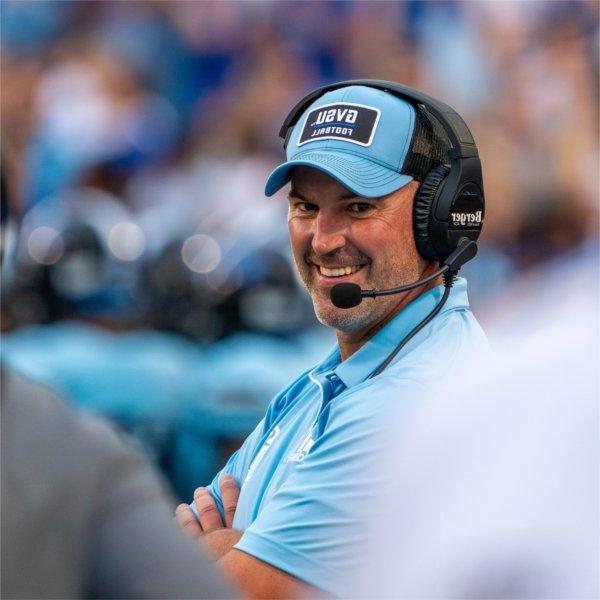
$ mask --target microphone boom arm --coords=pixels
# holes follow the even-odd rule
[[[447,272],[449,270],[449,266],[445,265],[429,276],[423,279],[417,281],[411,284],[406,285],[391,289],[379,291],[375,290],[363,290],[360,294],[364,297],[368,297],[373,298],[381,296],[391,295],[405,291],[411,290],[426,284]]]

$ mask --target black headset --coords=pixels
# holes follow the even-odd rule
[[[480,235],[484,214],[484,199],[482,170],[477,147],[468,127],[462,118],[448,105],[419,91],[396,83],[380,80],[365,79],[344,81],[320,87],[308,94],[294,106],[284,121],[279,133],[284,140],[284,149],[286,149],[293,129],[306,109],[316,100],[328,92],[348,86],[365,86],[388,92],[413,104],[423,105],[440,123],[448,136],[451,146],[448,152],[448,163],[435,166],[423,179],[414,200],[413,213],[413,228],[416,247],[420,255],[427,260],[442,261],[450,255],[465,241],[475,242]]]

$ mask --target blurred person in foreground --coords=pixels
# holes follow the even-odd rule
[[[352,593],[347,575],[357,568],[369,539],[366,525],[376,518],[374,501],[391,472],[382,476],[374,468],[385,451],[387,414],[399,409],[408,414],[418,407],[418,399],[439,377],[441,363],[450,369],[458,357],[487,348],[485,337],[469,308],[465,280],[459,278],[452,287],[442,285],[436,260],[423,258],[417,249],[413,231],[413,207],[422,182],[447,173],[448,149],[421,105],[413,104],[389,92],[361,85],[351,85],[327,92],[308,104],[291,133],[287,150],[287,161],[272,172],[265,189],[269,197],[290,181],[288,227],[297,269],[311,296],[318,320],[336,331],[338,343],[322,362],[301,375],[273,399],[263,420],[207,488],[196,489],[193,506],[179,505],[176,516],[182,528],[201,542],[246,594],[252,597],[290,597],[328,594],[346,597]],[[385,289],[414,282],[432,275],[428,285],[344,309],[331,303],[331,287],[342,282],[359,284],[363,288]],[[331,105],[338,106],[338,121],[348,116],[358,129],[332,124],[337,138],[323,121]],[[412,330],[415,334],[402,349],[399,344]],[[382,374],[371,378],[388,360],[392,361]]]
[[[390,458],[384,465],[395,473],[395,482],[378,497],[383,515],[393,505],[394,509],[386,518],[371,524],[378,546],[371,548],[355,582],[356,597],[424,599],[481,598],[548,599],[597,599],[600,595],[600,482],[599,381],[598,245],[596,240],[566,259],[558,260],[510,288],[495,325],[494,348],[497,359],[492,367],[475,360],[460,367],[430,398],[409,429],[402,426],[404,435],[391,443]]]
[[[1,592],[4,598],[230,598],[232,593],[196,547],[179,532],[171,517],[171,502],[162,483],[143,455],[104,421],[76,414],[51,390],[0,365],[1,409],[1,527],[2,531]],[[2,242],[4,246],[10,212],[7,195],[6,168],[2,163]]]

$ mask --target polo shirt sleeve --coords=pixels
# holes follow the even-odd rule
[[[397,423],[398,408],[404,416],[424,393],[424,387],[420,382],[382,376],[381,381],[359,386],[359,390],[334,398],[331,403],[329,419],[324,432],[315,442],[309,453],[264,508],[234,547],[333,595],[346,596],[352,592],[345,589],[344,577],[361,563],[373,520],[383,516],[374,514],[376,497],[393,476],[393,470],[383,467],[386,451],[390,446],[386,425],[390,416],[386,413],[392,405]]]

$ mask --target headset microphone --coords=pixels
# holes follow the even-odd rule
[[[330,294],[331,301],[336,307],[345,309],[352,308],[359,305],[364,298],[372,298],[400,293],[406,291],[422,286],[434,280],[441,275],[448,273],[456,274],[463,264],[475,257],[478,248],[476,242],[463,237],[459,243],[458,248],[443,261],[441,263],[441,268],[437,270],[432,274],[427,277],[410,284],[386,290],[362,290],[357,284],[349,283],[341,283],[332,287]]]
[[[352,308],[360,304],[363,298],[362,294],[363,292],[358,284],[348,283],[341,283],[333,286],[330,292],[331,303],[338,308],[344,308],[342,309]]]

